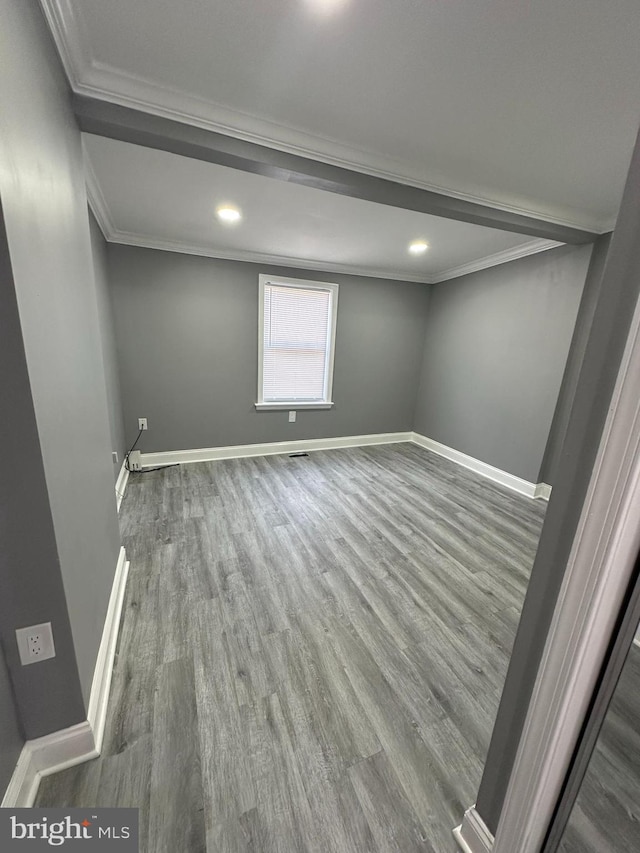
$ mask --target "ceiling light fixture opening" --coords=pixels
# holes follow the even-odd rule
[[[422,254],[428,250],[429,246],[426,242],[422,240],[412,242],[409,246],[409,251],[411,254],[418,255]]]
[[[307,4],[315,11],[320,14],[331,14],[339,9],[346,4],[346,0],[306,0]]]
[[[237,223],[241,218],[241,214],[239,210],[233,207],[227,206],[222,206],[216,210],[218,218],[227,223]]]

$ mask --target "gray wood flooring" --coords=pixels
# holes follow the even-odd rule
[[[150,853],[305,853],[455,852],[451,830],[475,797],[546,505],[514,494],[412,444],[317,452],[302,458],[279,456],[187,465],[131,477],[121,512],[123,540],[131,563],[102,758],[43,780],[38,805],[139,806],[144,850]]]
[[[561,853],[639,853],[640,844],[640,648],[632,646],[602,728],[575,806],[559,849]]]

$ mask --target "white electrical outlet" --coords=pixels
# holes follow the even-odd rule
[[[16,630],[16,637],[20,658],[22,665],[27,665],[55,657],[55,649],[52,632],[52,627],[50,622],[48,622]]]
[[[118,452],[114,451],[112,453],[112,460],[114,464],[117,464],[119,461],[119,457]]]
[[[289,411],[289,415],[288,419],[289,423],[295,423],[296,421],[296,415],[297,415],[296,411]]]
[[[147,418],[139,418],[138,421],[138,429],[141,430],[146,430],[148,429],[147,422]]]

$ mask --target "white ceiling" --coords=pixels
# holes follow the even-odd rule
[[[74,90],[343,165],[593,230],[607,230],[614,222],[640,116],[640,2],[636,0],[316,0],[134,0],[42,0]]]
[[[211,256],[291,265],[305,268],[356,273],[425,282],[438,281],[538,251],[556,244],[525,236],[382,205],[285,182],[99,136],[83,134],[91,202],[108,240]],[[232,226],[221,223],[214,213],[224,203],[239,207],[243,215],[241,222]],[[407,250],[410,241],[424,239],[431,247],[423,256],[412,256]]]

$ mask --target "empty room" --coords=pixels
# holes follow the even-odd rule
[[[632,710],[640,663],[634,648],[590,773],[582,733],[596,730],[597,686],[610,683],[634,602],[630,568],[605,548],[635,540],[623,496],[633,477],[612,478],[614,451],[635,462],[634,428],[624,426],[632,380],[639,281],[640,155],[634,149],[640,116],[640,8],[630,0],[455,3],[313,0],[223,2],[0,0],[5,41],[0,79],[0,254],[3,276],[0,310],[3,470],[0,488],[0,848],[17,851],[28,839],[80,848],[91,837],[116,851],[430,853],[626,853],[640,846],[636,806],[640,783]],[[566,697],[576,735],[553,738],[561,691],[572,683],[585,693]],[[593,678],[571,679],[554,661],[590,662]],[[539,764],[524,759],[540,719]],[[517,793],[528,766],[539,797]],[[600,636],[602,659],[577,642],[585,638]],[[545,685],[555,676],[559,686],[544,712]]]

